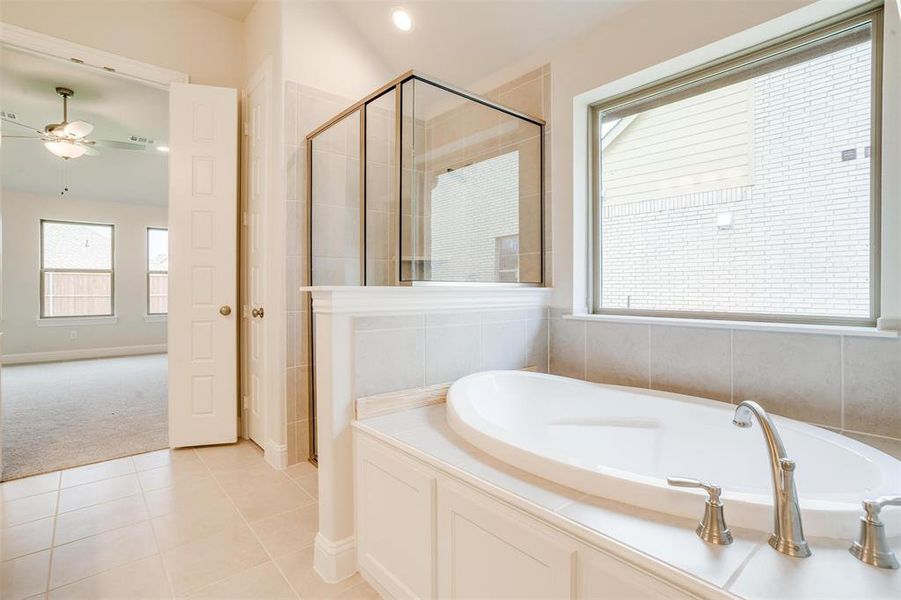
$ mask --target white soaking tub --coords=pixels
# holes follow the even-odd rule
[[[452,384],[447,396],[447,418],[451,428],[474,446],[518,468],[585,493],[668,514],[701,519],[706,494],[700,490],[668,487],[666,476],[690,477],[722,485],[727,525],[769,531],[772,527],[772,486],[766,445],[758,421],[745,430],[731,424],[735,405],[695,397],[636,388],[596,384],[568,378],[522,371],[492,371],[469,375]],[[838,434],[793,420],[771,415],[784,443],[788,456],[797,463],[796,477],[805,535],[852,539],[857,534],[862,499],[901,492],[901,462],[873,448]],[[901,534],[901,511],[889,509],[882,512],[889,536]]]

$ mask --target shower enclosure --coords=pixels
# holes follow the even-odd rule
[[[306,137],[309,280],[313,286],[499,285],[541,286],[544,280],[543,241],[544,121],[410,70],[322,124]],[[315,462],[315,378],[310,376],[310,456]],[[308,345],[313,358],[313,317],[309,306]]]

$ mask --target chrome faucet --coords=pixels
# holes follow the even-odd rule
[[[766,442],[769,455],[773,487],[774,505],[774,530],[769,539],[769,545],[778,551],[789,556],[802,558],[810,556],[811,552],[804,536],[797,492],[794,480],[795,463],[786,456],[786,452],[778,431],[767,413],[760,405],[753,401],[746,400],[740,403],[736,409],[733,419],[733,424],[746,429],[752,425],[752,415],[756,416]]]

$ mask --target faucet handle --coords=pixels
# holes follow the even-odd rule
[[[704,489],[708,494],[708,498],[705,503],[705,510],[704,515],[695,531],[697,535],[706,542],[719,545],[727,545],[733,543],[733,537],[725,522],[723,508],[723,504],[720,499],[722,488],[716,484],[706,483],[696,479],[680,477],[667,477],[667,484],[676,487],[697,488]]]
[[[864,563],[876,567],[890,569],[898,569],[900,565],[898,560],[888,544],[883,524],[879,517],[880,510],[886,506],[901,506],[901,496],[884,496],[873,499],[865,500],[862,503],[865,513],[860,519],[860,533],[858,539],[851,543],[849,552]]]

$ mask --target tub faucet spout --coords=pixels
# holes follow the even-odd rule
[[[801,558],[810,556],[811,552],[804,536],[797,492],[794,480],[795,462],[788,458],[779,433],[766,411],[757,402],[746,400],[739,404],[734,414],[733,424],[746,429],[752,425],[753,417],[758,421],[768,449],[773,486],[774,506],[774,530],[769,539],[769,545],[778,551],[789,556]]]

